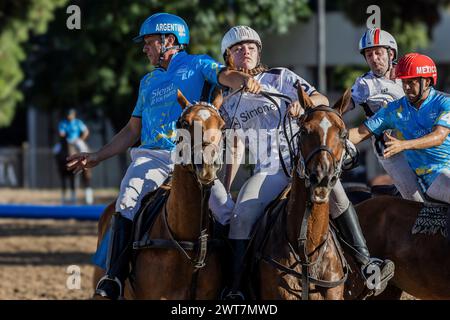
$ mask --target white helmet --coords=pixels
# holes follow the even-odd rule
[[[368,48],[380,46],[389,48],[394,51],[394,60],[397,59],[398,49],[396,41],[393,36],[389,33],[385,31],[378,28],[373,29],[369,29],[364,33],[359,42],[359,49],[360,53],[364,55],[364,50]]]
[[[223,57],[227,49],[240,42],[247,41],[252,41],[258,44],[261,50],[262,46],[262,43],[259,36],[257,32],[251,28],[247,26],[235,26],[228,31],[224,36],[221,43],[221,52]]]

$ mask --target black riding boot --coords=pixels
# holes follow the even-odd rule
[[[243,295],[241,285],[243,274],[245,273],[246,259],[246,253],[249,242],[249,240],[245,239],[229,239],[233,252],[232,256],[231,271],[231,279],[230,283],[228,287],[224,289],[222,296],[224,300],[245,300],[244,293]]]
[[[335,219],[334,221],[345,242],[355,249],[352,252],[356,261],[361,265],[361,271],[366,281],[368,288],[374,290],[374,295],[378,295],[383,292],[386,287],[389,280],[393,277],[395,268],[394,263],[390,260],[381,260],[377,258],[371,258],[365,239],[360,226],[357,214],[351,202],[348,209]]]
[[[95,291],[95,295],[101,296],[112,300],[116,300],[123,297],[123,288],[124,282],[129,273],[129,267],[131,251],[130,241],[132,226],[132,221],[122,216],[118,213],[115,213],[112,218],[111,235],[108,251],[106,275],[99,280]]]

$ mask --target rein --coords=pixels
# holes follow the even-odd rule
[[[208,203],[213,183],[205,184],[200,181],[194,169],[194,153],[192,149],[191,154],[192,165],[182,165],[191,173],[198,184],[201,194],[201,208],[199,229],[200,233],[196,241],[180,241],[176,239],[168,221],[167,201],[164,205],[162,219],[170,239],[149,239],[139,248],[151,248],[176,249],[182,253],[193,266],[193,271],[191,276],[190,295],[191,300],[196,299],[197,286],[198,282],[199,270],[205,267],[205,263],[208,251],[208,244],[214,247],[218,247],[222,245],[222,241],[215,239],[209,239],[208,229],[209,221],[209,207]],[[183,117],[187,110],[196,105],[201,105],[214,110],[220,118],[220,115],[217,108],[211,104],[204,102],[197,102],[196,104],[187,106],[183,111],[176,124],[177,128],[187,129],[190,125]],[[191,255],[186,251],[196,251]],[[192,145],[191,149],[195,147]]]
[[[334,161],[335,168],[333,176],[338,179],[341,173],[341,166],[344,155],[344,152],[339,162],[335,159],[331,149],[325,145],[321,145],[316,148],[304,160],[299,147],[298,149],[299,153],[297,170],[300,178],[305,180],[305,186],[307,190],[307,197],[306,206],[297,240],[297,251],[288,239],[287,234],[284,234],[289,247],[289,250],[293,255],[297,264],[291,267],[287,267],[270,257],[266,256],[260,258],[274,267],[286,273],[301,279],[302,285],[302,292],[301,296],[302,300],[309,300],[309,285],[313,284],[320,287],[331,288],[338,286],[345,282],[348,276],[349,271],[348,266],[341,250],[337,244],[336,248],[342,265],[344,270],[344,275],[338,280],[334,281],[330,281],[318,279],[310,275],[309,269],[319,264],[322,260],[327,247],[327,243],[330,231],[328,230],[326,238],[320,245],[316,247],[314,251],[308,254],[306,250],[308,223],[312,210],[311,193],[311,185],[306,167],[310,160],[318,153],[324,151],[329,153]],[[318,111],[330,112],[336,114],[342,121],[342,116],[335,110],[327,106],[322,105],[305,110],[305,114],[301,117],[305,119],[311,114]],[[310,257],[317,252],[320,252],[316,260],[311,262]],[[301,272],[294,270],[295,266],[301,264]],[[301,139],[301,130],[296,135],[297,139]],[[286,207],[283,212],[286,214]],[[334,238],[336,244],[336,238]]]

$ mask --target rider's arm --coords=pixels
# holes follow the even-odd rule
[[[415,150],[420,149],[424,149],[433,147],[441,145],[445,140],[450,132],[450,128],[445,127],[441,126],[435,126],[432,132],[420,138],[409,140],[405,140],[406,145],[405,149]]]
[[[118,133],[113,137],[111,141],[100,149],[97,153],[98,161],[102,161],[122,152],[126,151],[130,147],[131,147],[137,142],[140,137],[141,131],[141,118],[132,116],[126,126]]]
[[[86,140],[88,137],[90,133],[89,129],[86,126],[82,133],[80,137],[82,140]]]
[[[59,136],[62,138],[66,137],[65,127],[63,122],[62,121],[58,124],[58,128]]]
[[[362,124],[357,128],[351,128],[349,131],[349,140],[355,145],[365,140],[370,137],[373,133],[363,124]]]
[[[388,136],[388,140],[385,144],[389,147],[385,149],[385,157],[391,156],[405,150],[412,150],[425,149],[438,146],[442,144],[445,140],[450,132],[450,128],[438,125],[434,127],[432,132],[422,137],[416,139],[406,140],[400,140],[393,138],[395,137]]]
[[[219,73],[218,80],[220,85],[228,87],[234,90],[238,89],[242,87],[246,88],[250,92],[255,93],[259,93],[261,89],[259,83],[251,76],[247,74],[233,70],[224,69]]]

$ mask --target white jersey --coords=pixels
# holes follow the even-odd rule
[[[367,105],[373,115],[382,107],[393,101],[397,100],[403,97],[404,93],[401,82],[400,80],[392,80],[385,78],[378,77],[371,71],[357,78],[352,88],[352,98],[355,105],[361,105],[359,106]],[[365,110],[367,116],[371,116],[371,114],[367,114],[366,108]]]
[[[240,129],[247,134],[246,144],[248,145],[252,162],[256,164],[256,171],[266,168],[278,170],[279,166],[278,141],[279,141],[281,154],[289,168],[289,151],[286,139],[283,133],[283,121],[289,102],[279,98],[273,97],[279,106],[279,110],[270,100],[263,96],[244,92],[241,94],[236,94],[228,99],[220,109],[222,115],[227,125],[227,128]],[[297,87],[299,83],[308,95],[310,95],[317,90],[306,81],[290,70],[285,68],[274,68],[253,77],[260,82],[263,91],[278,93],[288,96],[294,101],[298,100]],[[257,135],[262,132],[268,132],[265,140],[263,136],[251,136],[252,132]],[[257,138],[258,144],[258,151],[254,149],[255,144],[249,143],[249,140],[255,141]],[[292,121],[293,134],[298,131],[297,125]],[[267,148],[263,148],[261,148],[261,143],[267,143]],[[264,149],[268,152],[260,152]],[[276,138],[279,132],[279,139]],[[288,136],[290,132],[288,128]]]

